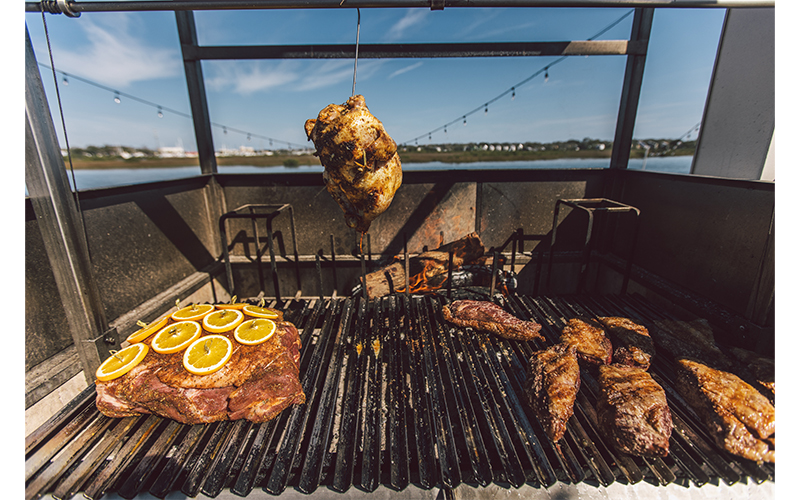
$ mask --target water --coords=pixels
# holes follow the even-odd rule
[[[152,168],[126,169],[74,170],[75,181],[79,190],[138,184],[148,182],[169,180],[192,177],[200,175],[200,167],[188,167]],[[403,164],[403,171],[448,170],[536,169],[560,169],[609,168],[609,159],[566,159],[531,161],[485,162],[465,163],[455,164],[436,162]],[[677,157],[658,157],[648,158],[645,164],[646,170],[651,171],[688,174],[691,168],[692,156],[679,156]],[[282,173],[323,172],[323,167],[316,165],[292,167],[218,166],[219,173],[257,173],[261,174]],[[642,170],[642,159],[630,159],[628,169],[633,170]],[[68,174],[72,184],[72,175]]]

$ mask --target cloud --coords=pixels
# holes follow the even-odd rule
[[[386,37],[389,40],[396,40],[402,38],[407,30],[423,22],[426,16],[426,11],[423,9],[408,9],[403,17],[388,30]]]
[[[54,59],[58,69],[86,77],[104,84],[117,87],[126,87],[134,82],[176,76],[182,71],[181,59],[177,50],[150,45],[146,40],[133,34],[132,22],[128,15],[122,14],[109,18],[114,20],[113,26],[104,26],[88,19],[80,24],[88,40],[88,46],[73,50],[62,48],[54,49]]]
[[[208,66],[210,75],[206,77],[206,83],[210,89],[219,91],[230,90],[243,95],[248,95],[278,87],[294,82],[300,77],[296,62],[288,61],[272,64],[259,61],[247,62],[219,61]]]
[[[424,63],[422,62],[419,62],[412,64],[395,71],[388,76],[387,79],[391,79],[395,77],[405,73],[413,70],[419,67]]]
[[[335,85],[340,85],[346,82],[352,84],[354,64],[352,60],[326,61],[321,66],[312,68],[309,72],[302,77],[295,88],[298,91],[314,90]],[[361,80],[371,77],[385,62],[376,60],[367,60],[358,62],[356,84]]]

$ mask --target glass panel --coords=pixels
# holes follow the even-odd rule
[[[691,164],[702,119],[725,14],[725,9],[656,9],[653,23],[636,122],[633,135],[634,139],[628,168],[664,171],[688,174],[691,169]]]

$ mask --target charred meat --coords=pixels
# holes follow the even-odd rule
[[[183,352],[171,354],[159,354],[151,349],[143,361],[122,377],[108,381],[96,381],[98,411],[109,417],[124,417],[152,413],[187,424],[194,424],[245,418],[254,422],[266,422],[291,405],[303,403],[306,398],[299,380],[299,359],[300,339],[296,328],[291,322],[279,322],[275,334],[266,342],[256,345],[243,345],[233,340],[232,332],[223,334],[232,338],[234,350],[228,362],[217,372],[201,376],[191,374],[184,369],[182,361]]]
[[[600,428],[605,431],[616,448],[625,453],[640,456],[667,456],[669,449],[669,440],[672,429],[672,420],[664,389],[644,370],[636,367],[612,364],[599,366],[599,382],[600,392],[596,409]]]
[[[681,359],[677,361],[676,389],[698,415],[718,446],[735,455],[756,461],[775,462],[773,437],[775,430],[775,410],[768,400],[754,388],[732,373],[712,368],[697,360]]]
[[[317,118],[307,120],[304,127],[309,140],[313,141],[321,163],[325,168],[323,177],[327,190],[344,211],[346,224],[359,232],[366,233],[374,219],[388,208],[402,180],[402,171],[395,141],[387,134],[382,123],[369,112],[362,95],[354,95],[343,105],[330,104],[320,111]]]
[[[577,354],[579,358],[593,365],[600,365],[610,363],[612,358],[612,346],[611,341],[607,338],[603,326],[595,320],[587,318],[572,318],[562,330],[560,341],[571,345],[575,345],[577,349]]]
[[[533,354],[531,358],[524,390],[530,406],[534,411],[539,421],[543,426],[545,431],[552,441],[557,442],[563,437],[566,429],[566,423],[573,414],[574,403],[580,386],[580,371],[576,353],[576,346],[560,343]]]
[[[512,315],[496,304],[487,301],[465,300],[458,300],[442,307],[442,311],[445,319],[449,322],[463,328],[471,327],[476,330],[487,331],[507,339],[516,340],[531,340],[535,338],[544,340],[540,333],[541,325],[535,322],[522,320]]]
[[[599,317],[599,321],[604,327],[611,340],[613,347],[612,362],[619,364],[641,368],[645,370],[649,369],[651,357],[655,355],[655,347],[646,327],[630,319],[621,317]]]
[[[719,348],[715,342],[713,332],[706,320],[702,319],[691,321],[681,321],[664,319],[655,322],[649,330],[657,346],[670,353],[675,359],[688,358],[696,358],[711,366],[724,370],[730,370],[734,364]]]

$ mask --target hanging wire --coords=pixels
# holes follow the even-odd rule
[[[358,54],[360,34],[360,22],[361,18],[360,14],[360,10],[361,9],[357,8],[357,28],[355,48],[354,67],[353,79],[352,90],[352,96],[355,96],[356,92],[356,78],[357,70]]]
[[[512,101],[516,95],[516,89],[527,83],[544,72],[546,80],[549,78],[548,69],[570,57],[565,55],[548,64],[531,75],[488,101],[484,104],[473,109],[462,116],[451,121],[443,125],[418,136],[400,144],[405,146],[411,142],[444,129],[448,126],[454,124],[463,119],[466,126],[466,117],[482,110],[487,109],[489,105],[509,94],[511,94]],[[633,13],[635,9],[632,9],[587,39],[591,41],[601,36],[621,22]]]

